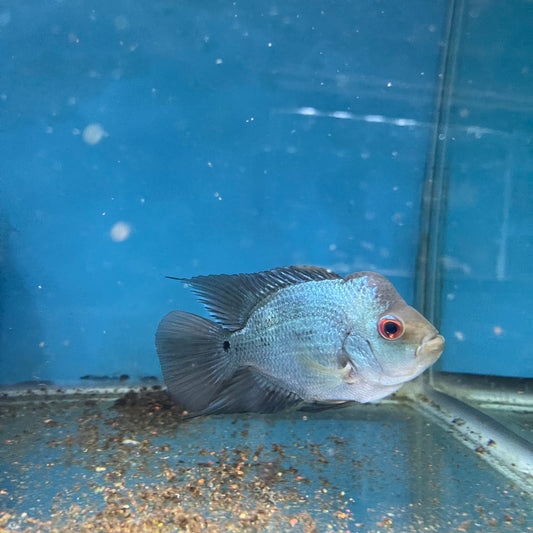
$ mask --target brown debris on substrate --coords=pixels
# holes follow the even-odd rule
[[[107,409],[93,400],[83,400],[79,405],[82,411],[76,420],[77,431],[71,434],[60,412],[54,415],[46,409],[45,427],[57,433],[45,443],[47,447],[61,450],[62,454],[49,468],[78,466],[89,472],[85,482],[63,490],[54,497],[55,503],[48,516],[35,513],[15,514],[12,510],[0,512],[0,531],[50,532],[55,533],[100,531],[167,532],[283,531],[317,533],[315,522],[302,508],[309,504],[301,494],[308,491],[309,480],[299,475],[296,469],[282,466],[283,448],[273,444],[276,457],[263,458],[263,446],[253,451],[246,446],[235,449],[198,450],[197,458],[177,464],[173,461],[176,430],[183,421],[183,411],[164,391],[152,389],[126,393]],[[332,513],[328,517],[334,530],[341,530],[350,518],[343,512],[341,517]],[[334,508],[342,502],[323,503],[323,493],[311,495],[313,508]],[[169,438],[169,444],[161,444],[159,437]]]
[[[216,533],[246,531],[258,531],[319,533],[313,519],[305,512],[294,512],[284,513],[274,505],[251,506],[242,502],[235,507],[235,502],[228,501],[225,509],[214,507],[208,502],[203,501],[193,509],[188,509],[179,502],[179,488],[175,485],[168,487],[154,485],[141,487],[129,491],[114,489],[107,491],[105,498],[105,507],[100,511],[96,512],[73,503],[68,509],[53,512],[50,520],[40,520],[29,516],[25,513],[19,516],[9,512],[0,513],[0,533],[15,530],[30,533],[46,532],[55,533],[69,533],[73,531],[84,533],[98,531],[104,533],[123,531],[134,533],[153,532],[163,533],[179,531],[194,533]],[[332,530],[339,530],[340,524],[335,524]]]
[[[411,516],[413,522],[401,526],[403,513],[411,510],[392,508],[385,515],[382,509],[358,510],[356,502],[337,487],[331,476],[320,475],[307,479],[296,467],[302,469],[302,460],[312,463],[314,474],[326,473],[333,459],[324,445],[298,439],[289,445],[266,441],[247,445],[251,420],[235,425],[242,439],[237,446],[226,447],[219,440],[205,439],[204,448],[197,442],[190,447],[182,437],[188,432],[182,409],[171,400],[167,393],[156,387],[129,392],[112,404],[109,400],[84,396],[67,402],[51,401],[4,407],[3,414],[7,421],[20,419],[15,434],[7,441],[12,460],[21,458],[22,489],[8,492],[0,487],[5,502],[16,502],[34,478],[23,473],[44,467],[42,463],[31,463],[31,451],[36,447],[51,449],[50,460],[46,465],[51,477],[63,476],[55,488],[62,491],[55,495],[52,509],[37,510],[30,499],[22,497],[17,505],[18,511],[0,509],[0,532],[23,531],[28,533],[107,532],[121,531],[132,532],[267,532],[316,533],[320,531],[402,531],[413,533],[440,523],[438,515],[427,524],[427,517]],[[482,520],[485,526],[527,530],[524,513],[508,507],[489,512],[477,506],[479,517],[463,512],[450,517],[458,530],[471,529],[473,522]],[[346,446],[346,439],[331,435],[330,440],[337,447]],[[363,470],[361,460],[351,459],[354,475]],[[200,426],[204,430],[218,424],[219,416]],[[71,465],[77,473],[69,480]]]
[[[117,412],[119,416],[118,421],[127,425],[131,425],[135,427],[136,431],[141,432],[148,430],[160,430],[175,431],[178,424],[183,418],[183,408],[174,402],[167,392],[157,388],[154,390],[148,390],[139,392],[131,391],[125,394],[114,402],[114,408]]]

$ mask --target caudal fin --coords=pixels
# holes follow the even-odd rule
[[[162,319],[157,329],[155,343],[161,366],[165,383],[172,397],[186,409],[191,412],[199,412],[205,409],[218,394],[224,381],[234,372],[225,350],[229,333],[216,323],[196,315],[180,311],[172,311]]]

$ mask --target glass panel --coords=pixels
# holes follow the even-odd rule
[[[446,352],[436,366],[443,372],[433,372],[431,383],[441,391],[459,397],[500,422],[521,438],[532,442],[533,397],[531,382],[533,367],[527,324],[533,286],[533,277],[529,265],[533,259],[533,232],[532,187],[533,153],[531,146],[533,107],[533,76],[531,72],[533,10],[528,2],[494,2],[460,1],[455,4],[442,85],[442,100],[434,142],[434,157],[430,159],[425,201],[427,230],[419,258],[422,275],[418,283],[418,298],[427,315],[438,323],[446,339]]]
[[[533,361],[528,324],[533,292],[533,203],[533,151],[531,146],[533,117],[533,75],[531,58],[533,54],[533,12],[530,1],[490,2],[466,1],[463,14],[447,136],[449,186],[444,258],[445,270],[442,327],[447,340],[446,357],[442,358],[442,369],[446,371],[519,377],[533,377]]]

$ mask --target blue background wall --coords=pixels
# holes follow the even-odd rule
[[[407,299],[411,299],[418,233],[419,199],[428,144],[445,3],[411,0],[401,4],[393,0],[380,2],[281,2],[277,3],[80,1],[66,2],[6,2],[0,12],[0,206],[2,214],[2,298],[0,379],[5,383],[37,377],[69,382],[84,374],[160,374],[152,338],[159,319],[172,307],[200,311],[185,288],[163,277],[262,270],[277,266],[306,263],[332,267],[341,274],[372,267],[392,276]],[[111,238],[112,227],[121,222],[132,230],[127,239],[117,242]],[[103,137],[95,145],[96,138],[82,135],[87,126],[98,124]]]
[[[85,374],[160,375],[152,338],[159,319],[171,308],[202,312],[186,289],[163,277],[253,271],[289,264],[318,264],[343,273],[372,268],[389,275],[409,302],[412,298],[420,203],[444,28],[446,2],[417,0],[366,2],[334,1],[262,3],[169,1],[137,2],[116,1],[4,1],[0,10],[0,383],[37,378],[70,383]],[[450,343],[443,369],[484,372],[475,355],[470,366],[461,364],[469,350],[484,350],[492,337],[477,323],[467,322],[479,303],[513,311],[511,293],[497,280],[498,293],[491,290],[496,270],[480,255],[479,265],[469,257],[471,238],[499,236],[501,205],[495,205],[494,227],[482,222],[479,215],[504,197],[506,169],[512,168],[511,214],[506,225],[517,239],[506,242],[518,254],[505,267],[504,279],[520,294],[524,261],[532,257],[519,255],[532,242],[523,222],[531,163],[530,114],[519,126],[491,124],[503,118],[493,108],[471,105],[466,117],[459,97],[454,118],[465,141],[450,148],[451,196],[446,256],[448,271],[443,327]],[[467,97],[483,100],[487,79],[516,56],[516,48],[504,53],[485,48],[490,32],[470,41],[476,53],[459,64],[459,81],[469,88],[469,76],[480,86]],[[473,125],[506,132],[503,153],[501,136],[474,136],[465,128]],[[532,80],[528,77],[502,79],[511,100],[517,83]],[[490,329],[499,324],[506,334],[513,329],[498,316],[482,323]],[[472,63],[492,54],[496,62],[472,72]],[[522,340],[498,335],[495,351]],[[483,18],[472,16],[469,36],[482,29]],[[502,368],[501,358],[494,352],[492,369]],[[526,107],[531,104],[531,91],[522,89]],[[480,3],[472,2],[478,13],[486,13]],[[508,40],[519,48],[532,43]],[[481,301],[475,284],[484,284]],[[496,84],[491,94],[502,93]]]

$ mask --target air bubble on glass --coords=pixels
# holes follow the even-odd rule
[[[99,143],[103,138],[108,136],[108,133],[104,129],[101,124],[96,123],[92,123],[85,127],[82,133],[82,137],[85,143],[89,145],[95,145]]]
[[[116,242],[122,242],[126,240],[130,237],[131,233],[131,226],[127,222],[119,221],[113,225],[110,231],[110,235],[112,240]]]

